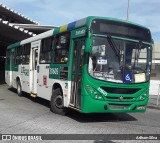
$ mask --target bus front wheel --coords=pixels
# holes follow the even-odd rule
[[[19,79],[17,82],[17,92],[18,96],[22,96],[22,89],[21,84]]]
[[[51,105],[51,111],[57,114],[64,115],[66,115],[67,111],[67,110],[65,107],[64,109],[63,98],[62,92],[60,88],[56,88],[58,89],[53,90],[50,103]]]

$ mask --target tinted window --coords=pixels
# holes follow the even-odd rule
[[[29,43],[30,44],[25,44],[23,47],[23,62],[21,63],[25,64],[29,64],[30,54],[31,44]]]
[[[10,63],[10,51],[7,51],[6,54],[6,64],[9,65]]]
[[[51,55],[52,47],[53,37],[48,37],[50,38],[43,39],[41,44],[40,59],[40,63],[51,63]]]
[[[65,33],[67,34],[60,35],[56,37],[56,41],[54,51],[54,62],[57,63],[65,63],[67,62],[63,59],[68,58],[69,51],[70,37],[69,33]]]
[[[20,46],[16,48],[15,59],[15,64],[19,65],[20,64],[22,63],[22,58],[23,48],[24,47]]]

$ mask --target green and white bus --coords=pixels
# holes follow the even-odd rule
[[[149,97],[149,90],[153,41],[152,39],[150,30],[145,27],[128,21],[110,18],[91,16],[80,20],[79,20],[32,37],[13,44],[7,47],[5,79],[8,85],[17,89],[18,96],[22,96],[22,91],[29,93],[32,97],[40,97],[50,101],[52,111],[59,114],[66,114],[68,107],[83,113],[133,112],[145,112]]]

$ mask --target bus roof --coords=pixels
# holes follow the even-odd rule
[[[148,29],[149,30],[148,28],[138,24],[130,21],[124,20],[113,18],[106,17],[94,16],[88,16],[88,17],[72,22],[68,24],[66,24],[62,26],[48,31],[27,39],[23,40],[19,42],[17,42],[8,46],[7,49],[11,49],[24,44],[39,40],[43,38],[45,38],[53,35],[56,34],[72,30],[86,25],[86,26],[90,26],[91,23],[93,19],[103,19],[107,20],[114,21],[122,22],[134,25],[144,28]]]

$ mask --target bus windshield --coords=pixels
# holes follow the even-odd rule
[[[95,78],[98,79],[106,81],[121,83],[136,83],[145,82],[149,80],[150,71],[151,67],[151,45],[145,44],[141,42],[136,42],[117,39],[102,37],[93,37],[92,40],[92,48],[90,53],[89,60],[88,70],[90,75]]]

